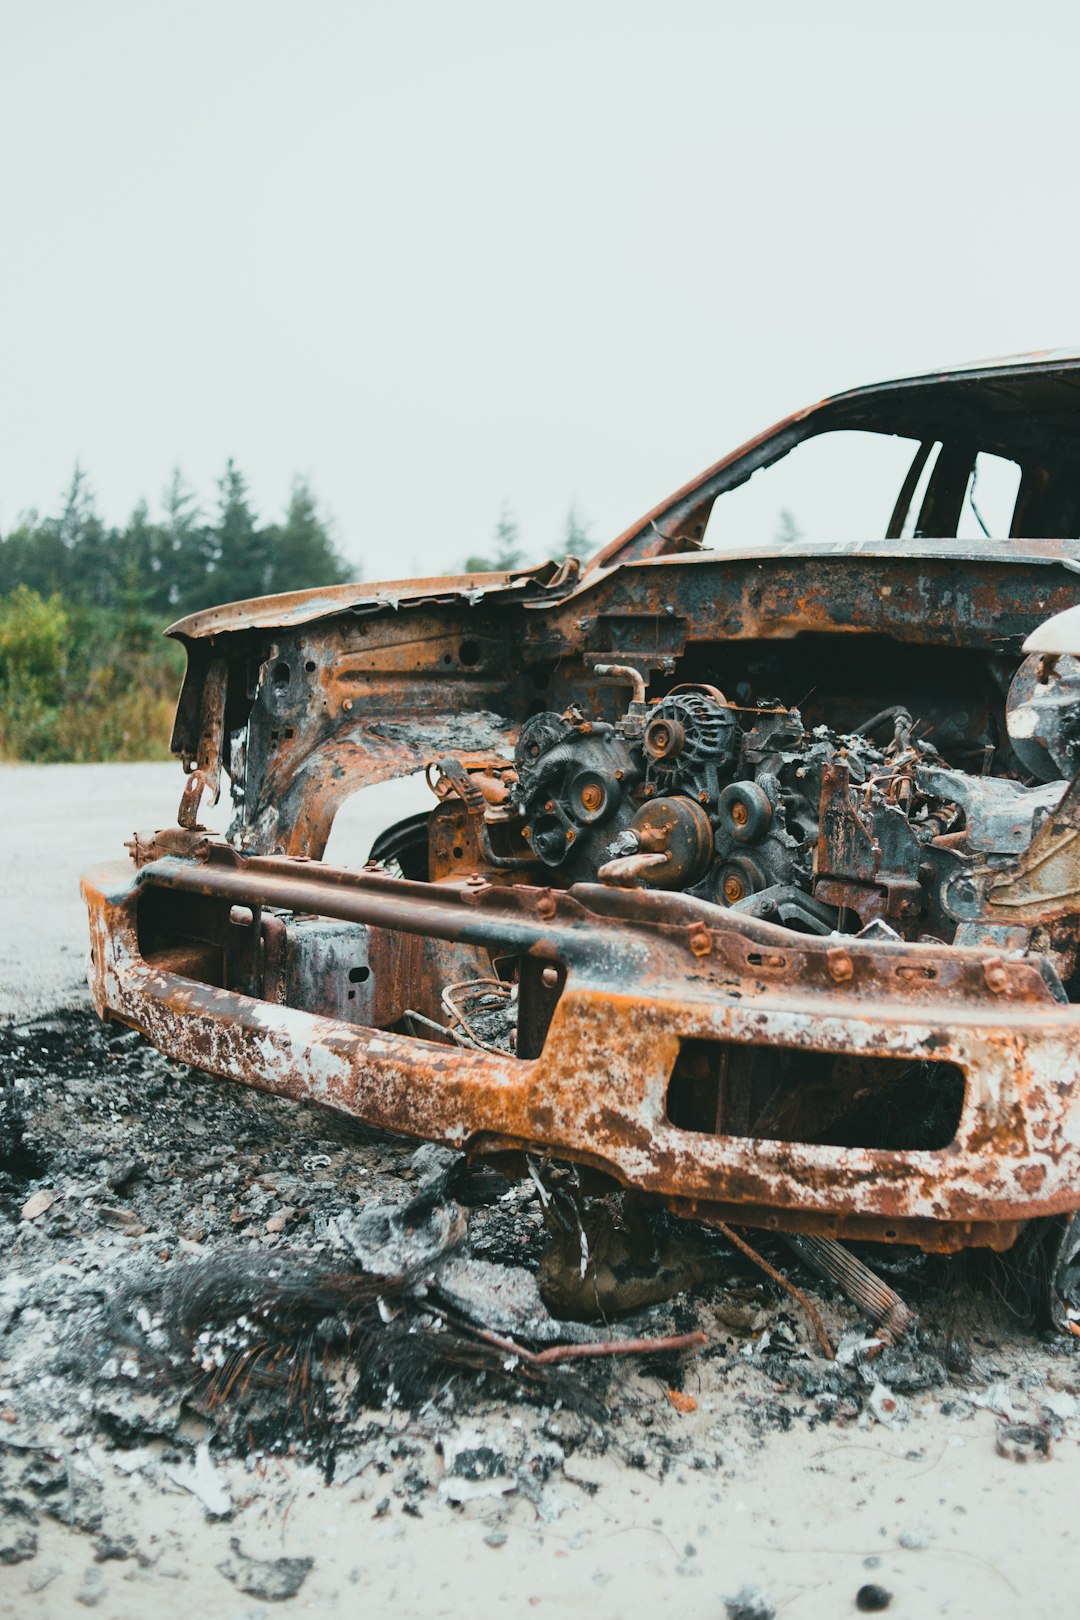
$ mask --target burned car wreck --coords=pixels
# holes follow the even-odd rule
[[[1053,1216],[1062,1235],[1080,1191],[1080,609],[1080,357],[1055,353],[849,391],[783,421],[691,482],[591,560],[497,574],[321,590],[219,607],[172,626],[189,659],[172,744],[189,774],[176,826],[135,837],[129,860],[86,875],[97,1011],[135,1027],[171,1056],[236,1081],[342,1110],[372,1125],[465,1149],[502,1165],[525,1152],[570,1162],[686,1216],[817,1239],[862,1238],[938,1251],[1011,1248],[1028,1222]],[[793,451],[836,434],[901,449],[906,465],[875,532],[763,544],[740,539],[736,499],[752,476],[763,485]],[[362,870],[323,861],[334,818],[351,795],[378,781],[425,771],[431,809],[385,831]],[[1006,516],[986,534],[974,481],[989,457],[1014,471]],[[235,812],[227,838],[207,834],[198,817],[228,776]],[[841,513],[849,493],[841,481],[828,494]]]

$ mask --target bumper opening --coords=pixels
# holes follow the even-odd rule
[[[666,1112],[671,1125],[696,1134],[899,1151],[944,1149],[953,1142],[960,1124],[966,1091],[963,1071],[953,1063],[896,1057],[880,1057],[696,1039],[682,1040],[667,1091]]]
[[[541,1055],[553,1013],[566,983],[566,966],[557,960],[542,961],[496,946],[487,948],[306,913],[231,902],[228,897],[179,893],[150,885],[138,897],[136,918],[139,952],[147,967],[280,1006],[291,1007],[351,1025],[491,1051],[528,1061]]]

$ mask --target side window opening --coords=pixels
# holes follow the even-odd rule
[[[978,452],[966,489],[956,536],[962,539],[996,538],[1004,539],[1010,536],[1021,479],[1021,469],[1017,463],[1004,457],[986,452]]]
[[[1013,516],[1021,481],[1021,467],[1008,458],[987,452],[978,452],[970,442],[945,441],[939,450],[921,504],[912,508],[917,514],[914,535],[925,538],[1006,539],[1012,534]]]
[[[804,542],[849,545],[872,540],[922,538],[1009,539],[1022,477],[1020,465],[1006,457],[974,448],[970,443],[916,439],[872,431],[840,429],[821,433],[799,442],[783,458],[759,470],[715,499],[705,542],[714,549],[775,549]]]
[[[843,544],[885,538],[902,487],[920,445],[914,439],[862,430],[838,430],[818,434],[797,444],[787,455],[716,498],[708,526],[707,545],[717,548],[767,548],[804,541]]]

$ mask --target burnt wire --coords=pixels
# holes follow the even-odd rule
[[[332,1423],[341,1408],[388,1400],[413,1402],[434,1396],[465,1379],[491,1380],[581,1409],[601,1411],[593,1391],[565,1368],[568,1361],[697,1348],[704,1337],[688,1338],[533,1347],[498,1335],[462,1315],[427,1272],[391,1276],[316,1267],[302,1255],[277,1252],[273,1258],[229,1253],[175,1267],[166,1279],[146,1277],[106,1304],[95,1353],[101,1367],[103,1345],[139,1362],[159,1386],[181,1387],[186,1402],[223,1424],[253,1421],[264,1436],[268,1422],[281,1435],[308,1436]]]

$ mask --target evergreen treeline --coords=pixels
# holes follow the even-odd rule
[[[174,474],[157,519],[143,501],[124,528],[109,527],[100,519],[85,472],[77,467],[57,516],[28,515],[0,541],[0,758],[48,761],[165,758],[183,659],[180,648],[160,636],[163,625],[190,612],[231,600],[340,582],[356,575],[339,556],[308,484],[296,481],[283,522],[262,525],[253,511],[243,475],[231,460],[220,482],[216,513],[206,519],[179,473]]]
[[[98,515],[86,474],[77,466],[58,516],[28,515],[0,541],[0,596],[22,584],[45,598],[58,594],[67,602],[103,609],[147,612],[158,625],[199,609],[249,597],[340,582],[353,575],[337,552],[308,484],[296,480],[283,522],[261,525],[251,506],[245,477],[230,459],[220,483],[216,514],[208,521],[177,471],[164,495],[162,517],[153,519],[145,502],[139,503],[124,529],[107,527]]]
[[[296,480],[283,522],[262,525],[253,511],[244,477],[231,460],[219,484],[217,509],[208,519],[178,472],[174,474],[156,518],[142,501],[124,528],[109,527],[100,519],[87,476],[77,467],[56,516],[27,515],[0,542],[0,759],[43,761],[131,760],[167,758],[172,715],[183,666],[183,652],[159,633],[165,624],[199,609],[245,598],[342,582],[358,575],[340,558],[308,484]],[[516,520],[505,504],[492,538],[491,554],[465,558],[466,572],[515,569],[527,561]],[[587,557],[591,544],[585,527],[571,507],[560,544],[547,555]]]

